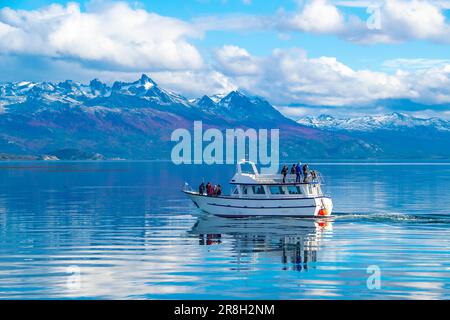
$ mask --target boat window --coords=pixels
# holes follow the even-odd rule
[[[248,194],[248,190],[246,186],[243,186],[242,189],[242,193],[244,194]]]
[[[254,194],[265,194],[265,191],[263,186],[252,186],[253,195]]]
[[[255,173],[251,164],[249,163],[245,163],[241,164],[241,171],[242,173],[255,174]]]
[[[287,187],[289,194],[302,194],[300,186],[289,186]]]
[[[270,189],[270,193],[275,195],[280,194],[285,194],[285,191],[282,186],[270,186],[269,189]]]
[[[239,192],[238,193],[238,189],[236,186],[233,190],[232,194],[238,194]]]

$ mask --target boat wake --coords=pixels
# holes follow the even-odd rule
[[[410,214],[390,212],[376,212],[372,213],[334,213],[333,216],[334,220],[359,221],[375,222],[384,223],[422,223],[420,224],[429,223],[450,223],[450,215],[445,215],[423,214],[422,215],[416,214]]]

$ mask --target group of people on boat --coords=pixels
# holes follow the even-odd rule
[[[295,182],[297,183],[301,183],[301,182],[305,183],[316,180],[317,179],[317,175],[316,171],[312,170],[309,169],[309,164],[303,164],[302,166],[300,162],[296,163],[298,164],[293,164],[290,170],[290,174],[295,176]],[[286,177],[289,171],[289,167],[285,164],[281,169],[281,173],[283,177],[283,183],[286,183]]]
[[[310,170],[308,164],[301,164],[299,161],[297,164],[293,164],[290,171],[288,165],[284,164],[281,170],[282,180],[283,183],[286,183],[286,178],[289,172],[291,176],[295,176],[295,183],[302,183],[315,182],[318,178],[318,173],[314,170]],[[214,196],[218,196],[222,195],[222,188],[220,184],[214,185],[213,186],[210,182],[204,183],[203,180],[198,189],[200,195]]]
[[[199,187],[199,194],[204,196],[205,192],[207,196],[220,196],[222,193],[222,189],[220,184],[218,184],[213,186],[209,181],[205,186],[204,182],[202,182]]]

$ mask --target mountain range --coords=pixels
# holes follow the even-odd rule
[[[338,118],[328,115],[321,115],[317,117],[305,117],[298,120],[298,123],[306,126],[334,131],[372,132],[381,130],[390,131],[406,131],[412,129],[424,129],[442,131],[450,131],[450,121],[438,118],[428,118],[426,119],[413,117],[403,113],[394,112],[386,115],[368,116],[364,116],[349,118]]]
[[[298,120],[299,124],[310,127],[337,133],[350,135],[382,148],[384,157],[429,159],[438,158],[448,158],[450,147],[450,121],[438,118],[418,118],[402,113],[394,112],[386,115],[368,116],[364,116],[349,118],[338,118],[328,115],[321,115],[317,117],[305,117]]]
[[[343,159],[414,158],[450,158],[448,121],[438,119],[423,120],[400,114],[387,115],[383,118],[336,119],[330,116],[308,117],[295,121],[284,116],[265,99],[234,91],[224,95],[207,96],[191,99],[162,88],[145,74],[137,82],[115,82],[110,86],[96,79],[87,84],[68,80],[60,83],[42,82],[19,82],[0,84],[0,159],[32,157],[43,159],[169,159],[174,142],[170,141],[171,132],[178,128],[192,129],[194,121],[202,121],[205,128],[212,127],[222,129],[231,128],[280,129],[280,156],[286,159]],[[427,145],[415,144],[415,148],[403,147],[408,144],[402,141],[418,135],[428,137],[418,141]]]

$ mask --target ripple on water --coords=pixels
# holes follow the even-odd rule
[[[188,170],[165,163],[139,163],[84,163],[72,168],[49,169],[45,163],[43,168],[8,168],[0,163],[0,298],[162,298],[183,298],[206,299],[220,298],[291,299],[312,298],[419,299],[450,299],[450,217],[445,215],[450,202],[446,194],[450,187],[449,173],[440,166],[426,167],[435,177],[428,181],[420,165],[406,167],[384,165],[372,170],[370,165],[321,165],[320,170],[327,178],[327,189],[333,196],[337,214],[331,219],[260,218],[256,219],[223,219],[200,212],[178,191],[178,187],[193,177],[213,176],[214,181],[227,181],[234,168],[217,171],[210,167]],[[381,288],[373,290],[367,288],[368,266],[377,266],[381,273]],[[432,191],[423,196],[423,183],[433,183]],[[79,286],[73,284],[74,269],[79,271]],[[395,179],[386,181],[385,177],[394,175]]]

